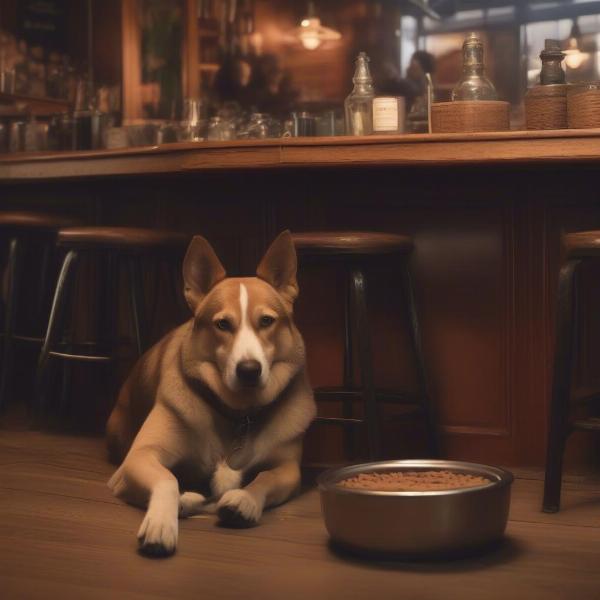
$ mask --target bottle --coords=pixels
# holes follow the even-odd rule
[[[541,51],[540,56],[542,63],[542,68],[540,74],[540,81],[541,85],[564,84],[566,80],[566,76],[561,64],[566,55],[561,50],[560,43],[556,40],[546,38],[544,50]]]
[[[368,135],[372,133],[373,129],[373,102],[374,92],[372,78],[368,67],[369,59],[365,52],[360,52],[357,58],[355,72],[353,78],[354,88],[350,94],[346,99],[344,104],[345,108],[346,135]]]
[[[461,79],[452,91],[452,101],[497,100],[497,94],[493,85],[484,74],[483,49],[483,45],[481,41],[475,33],[470,33],[465,40],[463,44],[463,75]]]
[[[181,125],[181,139],[184,141],[203,141],[204,137],[204,130],[205,122],[203,115],[205,107],[202,100],[194,98],[184,98],[183,118]]]
[[[93,114],[92,105],[92,84],[87,78],[81,77],[78,81],[76,95],[75,105],[73,113],[73,148],[76,150],[89,150],[93,148],[92,114]]]
[[[542,65],[539,84],[533,86],[528,89],[524,99],[526,124],[527,129],[532,130],[557,129],[565,129],[569,127],[569,121],[567,105],[567,90],[566,77],[561,64],[566,55],[561,50],[560,43],[556,40],[546,39],[544,48],[540,54]]]

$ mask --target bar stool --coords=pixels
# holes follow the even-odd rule
[[[378,401],[386,399],[400,402],[425,417],[429,450],[433,456],[438,456],[439,450],[434,411],[429,397],[425,365],[422,351],[420,330],[408,261],[413,249],[413,243],[410,237],[386,233],[354,231],[350,232],[302,232],[292,234],[299,258],[312,262],[326,262],[340,264],[344,270],[347,284],[344,313],[344,356],[343,385],[338,388],[316,388],[315,395],[316,401],[339,397],[342,402],[343,417],[317,417],[316,423],[340,425],[345,430],[346,449],[353,452],[354,429],[358,426],[366,426],[369,458],[373,460],[381,457],[381,445],[378,409]],[[397,392],[384,392],[375,388],[369,323],[367,311],[365,267],[372,261],[379,261],[390,258],[401,280],[410,332],[410,337],[416,363],[419,392],[415,395]],[[353,382],[353,332],[356,338],[361,388],[357,388]],[[364,405],[364,418],[358,419],[353,416],[353,401],[362,398]]]
[[[59,228],[76,224],[76,220],[56,215],[34,212],[0,212],[0,236],[8,242],[8,258],[3,280],[4,302],[4,320],[2,348],[2,362],[0,368],[0,410],[6,405],[8,389],[12,375],[14,360],[15,343],[41,344],[42,337],[17,334],[17,307],[25,301],[22,295],[22,280],[25,266],[24,261],[26,253],[34,246],[41,249],[41,258],[35,271],[26,274],[37,282],[37,297],[29,322],[43,328],[45,302],[49,293],[48,284],[51,251],[54,245],[56,232]]]
[[[128,227],[75,227],[60,229],[57,234],[56,243],[65,253],[57,283],[46,331],[39,359],[36,380],[36,411],[39,418],[45,411],[50,358],[97,363],[106,363],[114,359],[116,350],[119,289],[118,284],[119,274],[123,265],[127,270],[127,280],[137,354],[141,355],[147,347],[147,326],[142,279],[141,259],[168,259],[179,267],[190,237],[176,232]],[[66,308],[76,272],[77,263],[82,254],[98,256],[104,263],[104,275],[100,290],[103,294],[102,305],[101,331],[109,338],[104,343],[100,340],[84,343],[76,353],[69,333],[65,331]],[[180,289],[174,290],[178,280],[173,278],[173,292],[181,294]],[[67,337],[63,342],[59,342],[60,337]]]
[[[559,279],[552,391],[550,409],[543,505],[543,512],[555,513],[560,509],[563,458],[567,438],[575,430],[600,432],[600,418],[573,419],[570,414],[571,396],[571,382],[577,345],[577,329],[579,318],[579,312],[577,298],[577,274],[582,263],[586,261],[600,260],[600,230],[567,234],[562,238],[566,253],[566,259],[560,271]],[[600,393],[578,400],[582,405],[587,406],[600,399]]]

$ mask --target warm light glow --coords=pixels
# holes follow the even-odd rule
[[[259,32],[255,32],[249,35],[249,42],[255,53],[258,57],[262,54],[263,42],[263,35]]]
[[[300,35],[300,40],[302,44],[305,48],[309,50],[313,50],[317,48],[321,45],[321,41],[317,35],[308,31],[306,35]]]
[[[332,41],[341,39],[341,34],[335,30],[322,26],[319,17],[309,17],[302,20],[299,28],[296,30],[297,36],[304,47],[309,50],[315,50],[325,41]]]
[[[567,67],[574,70],[580,68],[583,63],[587,60],[589,54],[581,52],[578,46],[576,38],[569,38],[569,48],[565,52],[565,63]]]

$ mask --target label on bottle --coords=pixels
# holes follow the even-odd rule
[[[378,97],[373,99],[373,130],[376,132],[393,132],[398,131],[398,102],[396,97]]]

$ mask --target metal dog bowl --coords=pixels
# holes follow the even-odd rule
[[[510,488],[513,478],[511,473],[499,468],[466,462],[439,460],[396,460],[355,465],[328,470],[318,478],[322,510],[326,527],[334,543],[349,550],[362,553],[400,555],[414,557],[459,553],[492,543],[502,537],[507,523],[510,501]],[[441,470],[481,476],[489,479],[491,483],[475,487],[449,490],[423,491],[378,491],[346,488],[338,485],[340,481],[363,473],[403,471]]]

